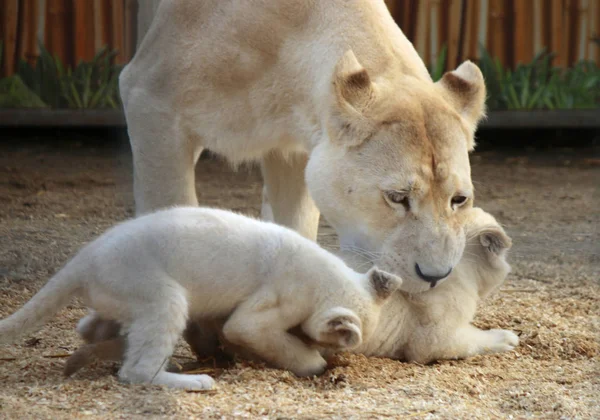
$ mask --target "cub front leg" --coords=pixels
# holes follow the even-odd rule
[[[284,157],[281,152],[275,151],[265,156],[262,160],[261,168],[265,186],[263,193],[262,217],[266,220],[273,221],[278,224],[286,226],[298,232],[309,239],[316,241],[320,214],[308,191],[304,176],[304,172],[308,159],[307,155],[297,153]]]
[[[318,375],[324,372],[327,363],[320,354],[318,350],[310,347],[297,337],[287,332],[295,325],[290,325],[281,315],[280,311],[276,308],[258,312],[242,305],[236,309],[224,326],[223,333],[226,340],[236,345],[247,348],[259,357],[279,368],[289,370],[298,376],[309,376]]]

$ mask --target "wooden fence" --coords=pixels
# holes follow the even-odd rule
[[[506,66],[513,66],[517,63],[528,61],[537,53],[545,49],[556,52],[555,65],[567,66],[583,59],[593,60],[600,64],[600,48],[592,39],[600,35],[600,0],[385,0],[392,14],[428,65],[434,63],[443,45],[448,47],[447,68],[453,68],[466,58],[476,59],[479,53],[478,47],[481,43]],[[106,45],[119,51],[116,61],[123,64],[132,56],[135,47],[136,17],[138,7],[144,7],[144,0],[126,0],[0,0],[0,37],[4,46],[2,75],[14,73],[19,58],[34,62],[39,53],[38,40],[67,64],[75,64],[80,60],[89,60],[97,50]]]
[[[580,60],[593,60],[600,65],[600,45],[593,40],[600,36],[600,0],[386,0],[389,9],[401,28],[428,64],[434,63],[443,45],[447,45],[448,51],[447,68],[453,68],[465,59],[475,59],[479,57],[479,45],[484,45],[491,55],[498,57],[505,66],[512,67],[517,63],[530,61],[535,55],[545,49],[556,54],[554,65],[569,66]]]
[[[38,45],[41,41],[49,51],[57,56],[66,64],[74,65],[81,60],[90,60],[101,47],[107,46],[119,52],[114,61],[118,63],[126,63],[134,53],[135,45],[137,0],[0,0],[0,28],[2,28],[0,35],[4,49],[2,74],[7,75],[13,73],[20,58],[33,62],[39,54]]]

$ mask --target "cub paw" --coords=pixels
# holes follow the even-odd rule
[[[354,312],[346,308],[337,307],[332,309],[327,312],[318,326],[314,338],[317,343],[322,346],[342,350],[349,350],[361,344],[362,340],[361,321]]]
[[[152,382],[153,384],[162,385],[172,388],[191,390],[209,390],[213,388],[215,384],[215,382],[213,378],[207,375],[202,374],[198,375],[176,374],[165,372],[161,372]]]
[[[189,378],[189,382],[183,388],[191,390],[209,390],[214,388],[215,382],[213,378],[208,375],[201,374],[199,375],[184,375]]]
[[[493,329],[485,332],[488,337],[488,341],[483,348],[481,353],[497,353],[506,352],[514,349],[519,343],[519,339],[517,335],[511,331],[498,329]]]
[[[325,361],[320,355],[317,359],[309,364],[305,364],[302,366],[292,369],[290,369],[296,376],[303,377],[319,376],[326,370],[327,364],[326,359]]]

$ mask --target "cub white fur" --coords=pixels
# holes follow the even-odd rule
[[[349,268],[339,259],[297,233],[281,226],[252,219],[223,210],[194,208],[175,208],[147,215],[116,226],[85,247],[21,309],[0,323],[0,342],[10,342],[44,323],[74,296],[79,296],[104,319],[117,321],[127,337],[125,359],[118,375],[123,381],[161,384],[178,388],[204,389],[212,387],[213,379],[206,375],[181,375],[164,371],[164,365],[189,319],[225,319],[223,333],[226,341],[245,347],[273,365],[290,370],[298,375],[320,374],[327,364],[314,345],[309,345],[287,331],[298,326],[315,345],[348,350],[361,344],[376,326],[380,306],[402,282],[400,278],[374,268],[364,275]]]
[[[513,332],[499,329],[484,331],[471,325],[478,302],[487,296],[502,284],[511,268],[506,261],[506,255],[511,245],[511,240],[493,217],[479,208],[473,208],[467,212],[465,224],[467,243],[466,253],[447,281],[423,293],[411,295],[401,291],[396,292],[384,305],[377,326],[367,339],[352,351],[370,356],[386,357],[423,363],[444,359],[458,359],[477,355],[509,351],[519,344],[519,339]],[[89,316],[82,320],[78,330],[91,343],[81,347],[67,362],[65,372],[68,376],[98,358],[121,361],[123,357],[124,341],[117,337],[118,329],[99,338],[88,336],[97,329],[92,325],[88,325]],[[193,345],[201,337],[198,330],[190,330],[188,340]],[[370,263],[353,254],[346,257],[358,266]],[[329,349],[320,349],[324,354],[336,351]],[[235,348],[244,355],[244,348]],[[222,328],[218,323],[213,328]],[[103,342],[105,337],[113,338]]]
[[[511,331],[496,329],[485,331],[471,325],[479,301],[487,296],[502,284],[511,268],[506,261],[506,254],[511,245],[511,241],[497,221],[489,214],[478,208],[474,208],[468,211],[465,227],[467,243],[465,252],[460,262],[446,281],[427,292],[412,295],[401,292],[395,294],[385,304],[376,329],[369,339],[353,351],[367,355],[387,357],[424,363],[442,359],[457,359],[483,354],[509,351],[519,344],[519,338]]]

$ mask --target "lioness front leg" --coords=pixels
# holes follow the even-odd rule
[[[263,191],[263,202],[262,215],[265,220],[271,220],[278,224],[286,226],[298,232],[311,240],[316,240],[320,214],[308,191],[304,176],[304,173],[308,158],[305,154],[291,154],[285,157],[279,151],[274,151],[265,156],[262,160],[261,168],[266,190],[266,195]]]
[[[146,94],[137,92],[130,92],[128,105],[125,111],[133,157],[134,175],[134,195],[137,215],[172,206],[198,206],[195,185],[195,164],[202,147],[179,126],[175,115],[168,111],[153,108],[152,103],[157,101]]]
[[[290,370],[298,376],[310,376],[324,373],[327,363],[316,349],[310,348],[299,338],[287,332],[293,325],[288,325],[281,316],[280,311],[276,308],[258,312],[242,305],[234,312],[224,326],[223,333],[225,339],[232,343],[249,349],[259,357],[279,368]]]

